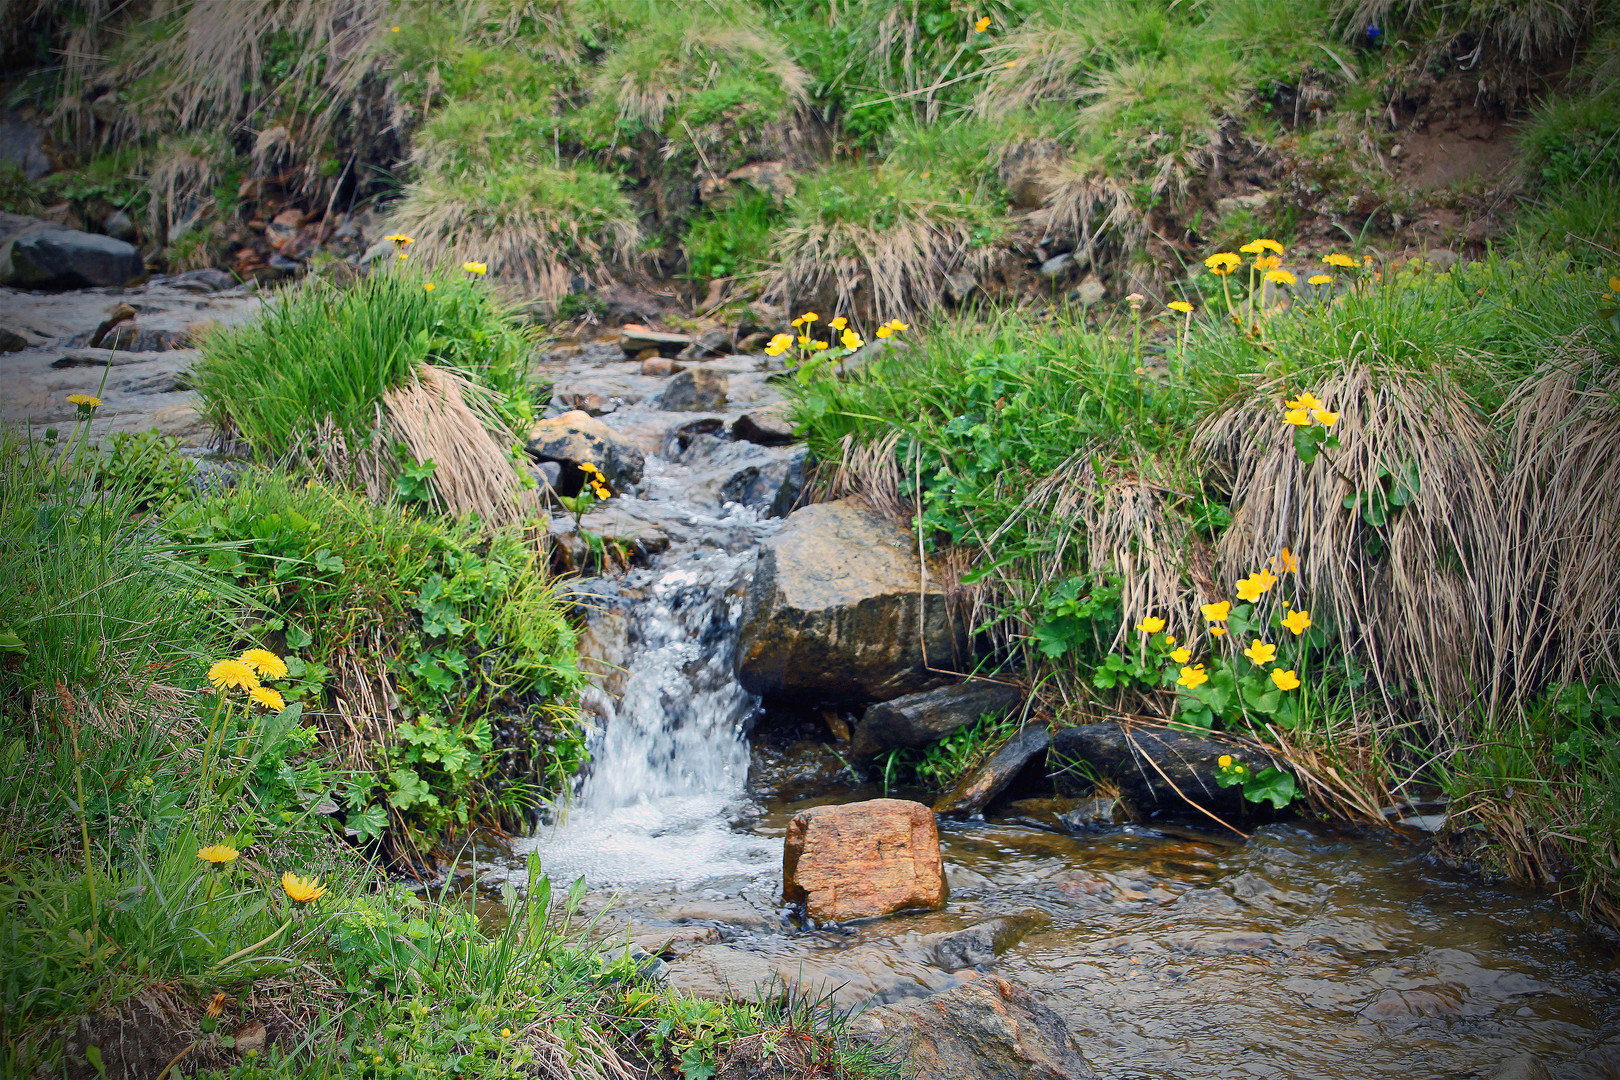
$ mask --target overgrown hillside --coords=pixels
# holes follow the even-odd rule
[[[259,277],[295,273],[359,251],[389,228],[416,237],[421,256],[486,262],[504,293],[565,317],[602,309],[617,283],[657,290],[672,304],[754,299],[846,309],[863,325],[992,296],[1100,298],[1160,287],[1208,251],[1262,233],[1317,244],[1372,241],[1385,250],[1478,249],[1511,219],[1511,195],[1563,180],[1611,178],[1617,171],[1613,5],[1606,0],[1409,3],[1363,0],[1048,3],[1001,0],[976,8],[940,0],[849,5],[810,0],[660,4],[639,0],[487,0],[472,4],[359,0],[253,4],[79,2],[42,6],[14,23],[8,47],[9,97],[47,127],[58,170],[36,182],[7,181],[5,202],[101,226],[122,209],[157,264],[180,268],[220,261]],[[1546,229],[1596,236],[1603,195],[1552,204]],[[353,207],[376,211],[348,229]]]

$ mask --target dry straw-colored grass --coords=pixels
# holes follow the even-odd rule
[[[1314,393],[1341,415],[1335,431],[1343,444],[1307,466],[1298,460],[1279,402],[1288,388],[1277,382],[1259,385],[1247,401],[1213,418],[1197,435],[1196,445],[1230,481],[1234,521],[1219,541],[1220,581],[1227,597],[1235,595],[1235,583],[1288,547],[1297,555],[1304,592],[1318,599],[1314,618],[1336,629],[1351,652],[1367,665],[1390,715],[1415,702],[1404,699],[1403,690],[1439,706],[1442,723],[1486,688],[1495,638],[1485,564],[1496,541],[1498,438],[1467,397],[1442,376],[1379,372],[1355,363],[1315,385]],[[1386,526],[1375,530],[1346,499],[1393,484],[1379,470],[1414,468],[1420,484],[1411,504],[1392,512]]]

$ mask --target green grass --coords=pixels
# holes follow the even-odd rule
[[[242,327],[220,330],[207,336],[193,378],[204,409],[220,428],[235,433],[267,460],[283,459],[328,418],[356,450],[369,445],[383,394],[404,384],[420,364],[435,363],[462,370],[494,391],[496,408],[513,428],[524,426],[533,412],[526,381],[530,345],[485,286],[458,272],[420,272],[408,266],[370,275],[348,289],[315,278],[287,288],[261,318]]]
[[[710,279],[756,273],[766,265],[773,228],[782,215],[772,196],[761,192],[746,192],[735,197],[730,205],[717,210],[707,210],[693,219],[688,229],[684,243],[689,275],[694,282],[706,282]]]

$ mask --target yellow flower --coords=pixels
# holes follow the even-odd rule
[[[1325,427],[1330,427],[1334,426],[1339,418],[1339,413],[1320,409],[1316,409],[1311,411],[1315,419]]]
[[[99,407],[103,404],[100,398],[93,395],[78,393],[66,396],[67,402],[74,405],[83,411],[92,410]]]
[[[1190,660],[1191,656],[1190,650],[1183,646],[1173,651],[1170,655],[1172,660],[1178,664],[1185,664]]]
[[[1231,602],[1222,602],[1203,605],[1200,610],[1206,619],[1212,622],[1224,622],[1229,618],[1231,609]]]
[[[885,324],[877,328],[876,335],[879,339],[887,339],[894,333],[891,325]]]
[[[1222,252],[1210,256],[1204,261],[1207,268],[1213,273],[1219,276],[1225,276],[1231,274],[1241,263],[1241,257],[1231,252]]]
[[[463,263],[463,270],[471,274],[478,276],[483,276],[487,271],[487,266],[484,262],[469,261]]]
[[[1243,652],[1256,665],[1264,665],[1273,662],[1276,656],[1276,648],[1274,644],[1256,641]]]
[[[1294,274],[1288,271],[1279,269],[1268,271],[1265,276],[1265,280],[1275,284],[1286,285],[1290,286],[1295,284],[1297,279]]]
[[[1356,266],[1356,262],[1352,257],[1337,253],[1334,253],[1323,256],[1322,263],[1339,268],[1352,268]]]
[[[393,243],[398,247],[403,247],[415,242],[413,237],[400,233],[395,233],[384,238]]]
[[[1233,761],[1232,755],[1221,755],[1218,759],[1218,766],[1223,769],[1228,768],[1232,765]]]
[[[1269,591],[1280,579],[1268,570],[1262,569],[1253,575],[1257,581],[1262,592]]]
[[[802,317],[806,324],[819,320],[819,315],[814,312],[807,312]]]
[[[839,316],[830,321],[829,325],[832,329],[839,330],[843,330],[847,325],[847,320],[844,316]]]
[[[279,656],[265,649],[254,648],[244,651],[237,659],[251,666],[261,678],[270,679],[284,678],[288,673],[287,665]]]
[[[1165,627],[1166,623],[1164,619],[1156,616],[1145,617],[1138,625],[1136,629],[1147,634],[1153,634],[1162,631]]]
[[[1226,628],[1218,625],[1212,625],[1209,629],[1210,634],[1215,637],[1224,636],[1227,632]]]
[[[812,344],[812,339],[807,335],[800,335],[796,340],[800,346],[808,348]]]
[[[1179,300],[1168,302],[1168,308],[1182,314],[1189,314],[1194,310],[1192,304]]]
[[[1274,566],[1280,564],[1281,570],[1288,573],[1297,572],[1298,568],[1298,560],[1288,547],[1282,547],[1277,557],[1272,560]]]
[[[281,694],[273,688],[258,686],[249,691],[250,700],[271,711],[280,712],[287,707]]]
[[[829,342],[822,340],[817,340],[811,343],[811,348],[816,351],[823,351],[829,349]]]
[[[251,665],[235,659],[228,659],[215,662],[208,671],[208,680],[217,690],[238,689],[250,691],[260,685],[257,675]]]
[[[1256,268],[1262,271],[1270,271],[1275,269],[1280,266],[1281,261],[1280,257],[1273,255],[1257,256],[1254,262]]]
[[[1608,288],[1611,293],[1620,293],[1620,277],[1611,276],[1607,281]]]
[[[791,325],[796,328],[800,327],[804,324],[805,320],[802,316],[791,321]]]
[[[1279,255],[1283,253],[1283,248],[1278,242],[1268,239],[1257,239],[1239,248],[1242,253],[1259,255],[1268,250],[1272,251]]]
[[[1251,602],[1257,600],[1259,596],[1268,591],[1278,580],[1276,576],[1265,570],[1255,572],[1250,577],[1238,582],[1237,591],[1240,600]]]
[[[1306,426],[1310,424],[1309,415],[1305,410],[1299,409],[1291,409],[1286,411],[1284,417],[1285,423],[1296,426]]]
[[[1166,634],[1164,637],[1164,642],[1167,644],[1173,644],[1176,642],[1176,638],[1172,635]]]
[[[888,324],[893,332],[901,332],[909,329],[909,325],[897,319],[893,319]]]
[[[298,903],[310,903],[324,895],[328,889],[319,883],[318,879],[300,877],[285,871],[281,876],[280,882],[283,889],[289,898]]]
[[[1285,691],[1297,689],[1301,684],[1296,671],[1291,669],[1287,670],[1274,669],[1271,673],[1271,679],[1278,688]]]
[[[851,350],[859,349],[864,343],[860,336],[850,329],[845,329],[842,333],[840,340],[845,347]]]
[[[988,16],[983,16],[976,20],[974,27],[976,33],[983,33],[987,31],[991,23],[991,18]]]
[[[1330,284],[1333,280],[1331,276],[1326,274],[1317,274],[1307,278],[1308,284],[1319,286]]]
[[[1281,622],[1283,626],[1297,636],[1312,625],[1308,612],[1303,610],[1296,610],[1290,612]]]
[[[1317,399],[1310,392],[1304,392],[1294,399],[1288,400],[1284,402],[1286,409],[1310,410],[1322,407],[1324,403]]]
[[[197,853],[197,857],[213,864],[224,864],[236,860],[239,854],[238,850],[228,845],[217,844],[201,847]]]
[[[435,283],[431,282],[426,282],[423,287],[425,291],[429,292],[434,291],[436,287]]]
[[[1180,670],[1180,676],[1177,680],[1177,683],[1190,689],[1198,686],[1209,680],[1203,664],[1194,666],[1183,666]]]
[[[396,25],[390,28],[391,32],[396,33],[400,32],[400,27]]]

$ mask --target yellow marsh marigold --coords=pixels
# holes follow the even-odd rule
[[[1240,256],[1229,252],[1222,252],[1210,256],[1204,260],[1207,269],[1219,276],[1225,276],[1231,274],[1242,262]]]
[[[1289,691],[1299,688],[1301,683],[1295,670],[1286,670],[1274,669],[1271,673],[1271,679],[1280,690]]]
[[[487,273],[487,266],[484,262],[469,261],[463,263],[463,270],[476,276],[482,276]]]
[[[1307,278],[1308,284],[1315,286],[1330,285],[1333,279],[1330,275],[1322,274],[1317,274]]]
[[[1244,654],[1254,663],[1262,666],[1275,661],[1277,648],[1274,644],[1257,641],[1244,650]]]
[[[1282,572],[1289,573],[1298,572],[1298,560],[1288,547],[1283,547],[1272,561],[1273,567],[1280,566]]]
[[[86,411],[101,407],[103,403],[99,398],[93,395],[78,393],[66,396],[67,402],[76,406],[81,410]]]
[[[1224,636],[1227,632],[1226,628],[1218,625],[1213,625],[1208,628],[1211,635],[1217,637]]]
[[[1334,426],[1339,418],[1339,413],[1320,409],[1312,409],[1312,415],[1316,421],[1326,427],[1330,427]]]
[[[1233,758],[1229,755],[1221,755],[1218,759],[1218,766],[1223,769],[1229,768],[1233,763]]]
[[[1286,270],[1276,269],[1268,272],[1265,276],[1265,280],[1274,284],[1289,286],[1295,285],[1297,279],[1294,274]]]
[[[805,321],[803,317],[792,319],[790,325],[796,328],[802,327]]]
[[[1251,602],[1255,601],[1275,584],[1278,578],[1266,570],[1259,570],[1237,584],[1237,592],[1240,600]]]
[[[1338,253],[1332,253],[1322,257],[1322,263],[1339,268],[1354,268],[1357,264],[1355,258]]]
[[[811,348],[816,351],[825,351],[830,347],[828,342],[824,340],[817,340],[812,342]]]
[[[819,319],[819,315],[814,312],[808,312],[801,316],[805,323],[811,323]]]
[[[436,284],[432,282],[424,283],[423,287],[426,292],[433,292],[436,288]]]
[[[839,316],[830,321],[829,326],[833,329],[843,331],[847,325],[847,320],[844,316]]]
[[[1170,655],[1172,660],[1178,664],[1185,664],[1189,662],[1191,657],[1190,650],[1183,646],[1173,651]]]
[[[287,896],[297,903],[310,903],[324,895],[328,889],[319,883],[318,879],[300,877],[290,872],[284,872],[281,876],[280,883]]]
[[[1277,575],[1265,569],[1261,569],[1252,576],[1257,580],[1262,592],[1268,591],[1280,580]]]
[[[250,691],[260,685],[257,675],[251,665],[235,659],[227,659],[215,662],[210,668],[207,676],[210,683],[219,691],[234,689]]]
[[[1307,611],[1296,610],[1291,612],[1281,620],[1281,624],[1297,636],[1301,634],[1313,624]]]
[[[1309,410],[1323,407],[1324,403],[1317,399],[1310,392],[1303,392],[1297,398],[1285,401],[1285,408],[1290,409]]]
[[[251,701],[271,711],[280,712],[287,707],[281,694],[273,688],[258,686],[249,691],[249,697]]]
[[[1255,267],[1262,271],[1271,271],[1277,269],[1281,263],[1280,257],[1273,255],[1257,256],[1254,261]]]
[[[1164,642],[1167,644],[1174,644],[1177,639],[1172,635],[1166,634],[1164,637]]]
[[[1166,623],[1164,619],[1156,616],[1145,617],[1138,625],[1136,629],[1147,634],[1153,634],[1162,631],[1165,627]]]
[[[1310,422],[1309,414],[1304,409],[1292,409],[1285,411],[1284,418],[1285,423],[1296,426],[1308,426]]]
[[[975,21],[974,28],[976,33],[983,33],[987,31],[991,24],[991,18],[988,16],[982,16]]]
[[[860,336],[852,330],[846,329],[842,333],[840,340],[845,347],[851,350],[855,350],[861,348],[864,343]]]
[[[1223,601],[1218,603],[1203,605],[1200,610],[1204,617],[1211,622],[1224,622],[1229,618],[1232,606],[1230,602]]]
[[[1612,276],[1608,279],[1607,285],[1610,292],[1616,293],[1620,293],[1620,277]]]
[[[238,850],[228,845],[217,844],[201,847],[197,853],[197,857],[213,864],[224,864],[236,860],[239,854]]]
[[[812,342],[812,338],[807,335],[800,335],[796,340],[798,344],[802,347],[808,348]]]
[[[265,649],[255,648],[244,651],[238,658],[241,662],[249,664],[262,679],[278,679],[286,677],[288,670],[286,663],[279,656]]]
[[[1180,677],[1176,680],[1178,684],[1190,689],[1206,683],[1209,677],[1203,664],[1192,666],[1183,666],[1180,670]]]
[[[1192,304],[1179,300],[1168,302],[1168,308],[1182,314],[1189,314],[1194,310]]]

